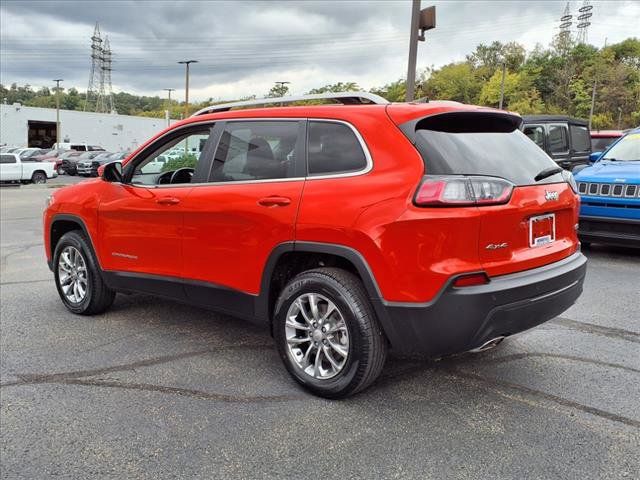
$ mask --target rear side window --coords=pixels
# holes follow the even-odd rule
[[[586,127],[578,125],[570,125],[570,130],[572,142],[572,146],[575,151],[582,152],[589,151],[591,146],[590,141],[590,137],[588,129]]]
[[[69,147],[73,150],[80,151],[86,151],[86,146],[82,145],[71,145],[71,147]]]
[[[308,175],[321,175],[354,172],[366,168],[367,160],[361,144],[351,127],[341,123],[320,121],[309,121],[308,128]]]
[[[502,115],[463,112],[443,114],[429,117],[415,124],[415,142],[425,164],[425,172],[429,175],[478,175],[498,177],[508,180],[516,185],[525,185],[560,182],[564,180],[560,174],[552,175],[537,183],[533,178],[543,170],[557,165],[547,154],[518,129],[519,118]]]
[[[549,149],[550,153],[565,153],[569,151],[569,147],[567,130],[566,126],[562,125],[549,125],[548,128]]]
[[[210,178],[212,182],[262,180],[294,177],[295,172],[296,146],[298,138],[299,126],[299,121],[248,121],[246,122],[229,122],[225,127],[216,150]]]
[[[1,164],[5,164],[18,163],[13,155],[0,155],[0,162]]]

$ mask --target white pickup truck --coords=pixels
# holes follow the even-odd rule
[[[0,156],[0,182],[10,182],[27,183],[32,182],[36,184],[46,183],[47,179],[54,178],[58,175],[55,171],[55,162],[22,161],[18,154],[8,153],[2,153]]]

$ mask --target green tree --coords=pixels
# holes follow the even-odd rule
[[[268,94],[267,93],[267,97],[271,98],[272,97],[280,97],[284,96],[289,93],[289,88],[287,84],[280,83],[276,83],[270,90]]]
[[[482,88],[482,84],[476,76],[473,65],[468,62],[461,62],[447,65],[433,72],[423,85],[422,90],[425,95],[430,99],[452,100],[470,104],[477,103],[479,94]]]

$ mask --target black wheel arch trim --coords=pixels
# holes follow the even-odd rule
[[[102,268],[94,246],[92,238],[83,219],[77,215],[69,214],[55,214],[52,219],[50,226],[49,237],[52,259],[47,262],[51,271],[53,271],[53,257],[55,248],[53,244],[51,243],[53,238],[53,230],[54,226],[57,221],[69,221],[77,224],[83,232],[87,239],[93,255],[101,272]]]

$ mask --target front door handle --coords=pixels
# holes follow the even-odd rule
[[[262,206],[268,207],[281,206],[286,206],[291,203],[291,199],[287,197],[277,196],[268,196],[270,197],[265,197],[258,200],[258,204]]]
[[[164,197],[157,199],[156,202],[161,205],[174,205],[180,203],[180,199],[173,197]]]

